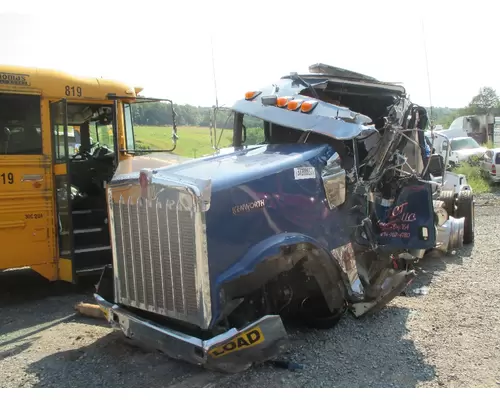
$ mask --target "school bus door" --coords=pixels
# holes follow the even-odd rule
[[[56,223],[58,240],[58,261],[59,279],[62,280],[75,283],[75,277],[73,263],[74,250],[72,217],[73,213],[71,205],[71,199],[70,158],[72,154],[69,149],[68,130],[67,101],[66,99],[50,102],[51,126],[53,149],[54,175],[54,179],[56,210]]]
[[[42,117],[46,115],[48,110],[43,110],[40,96],[8,93],[0,93],[0,270],[22,267],[30,267],[49,280],[58,279],[53,257],[53,210],[51,152],[50,141],[42,137]]]

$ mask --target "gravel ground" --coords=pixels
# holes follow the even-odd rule
[[[300,363],[304,369],[294,372],[267,365],[255,367],[239,375],[220,375],[132,346],[120,332],[112,332],[104,322],[76,315],[72,307],[79,301],[91,301],[92,286],[89,282],[77,288],[58,284],[48,284],[29,271],[0,273],[0,387],[441,387],[500,387],[500,285],[497,259],[500,254],[500,244],[496,227],[500,226],[500,197],[489,195],[479,197],[476,212],[476,242],[474,248],[465,247],[455,255],[446,257],[429,257],[421,263],[419,274],[405,296],[398,297],[378,314],[357,320],[348,314],[333,330],[323,331],[294,330],[290,332],[291,348],[283,358]]]

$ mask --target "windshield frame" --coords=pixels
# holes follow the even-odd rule
[[[138,97],[134,99],[127,98],[126,101],[122,101],[122,105],[123,123],[125,139],[125,149],[121,149],[120,152],[133,155],[138,154],[172,152],[176,149],[177,135],[177,131],[176,114],[173,101],[165,98],[154,98]],[[134,127],[135,127],[133,116],[132,107],[133,104],[141,104],[144,103],[167,103],[170,105],[170,109],[172,116],[172,135],[173,147],[168,149],[135,149],[136,143],[136,135]],[[132,131],[131,135],[132,135],[133,148],[128,147],[130,146],[128,126],[130,126]],[[130,112],[126,113],[126,106],[129,107]],[[125,100],[125,97],[120,99]]]

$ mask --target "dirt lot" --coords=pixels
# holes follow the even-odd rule
[[[445,258],[429,257],[421,266],[421,271],[406,295],[399,297],[377,315],[359,320],[347,315],[336,328],[328,331],[291,331],[291,350],[282,358],[300,363],[304,369],[294,372],[267,365],[258,366],[240,375],[220,375],[131,346],[120,332],[112,332],[105,323],[75,315],[73,307],[78,301],[91,301],[92,284],[77,288],[48,284],[30,272],[0,274],[0,387],[264,387],[500,387],[500,283],[497,260],[500,253],[498,230],[500,226],[500,201],[491,196],[479,199],[476,211],[476,245]]]

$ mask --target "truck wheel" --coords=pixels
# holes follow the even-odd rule
[[[449,216],[454,216],[455,212],[454,204],[455,202],[455,196],[454,191],[450,190],[445,190],[440,193],[439,200],[443,201],[444,203],[444,207],[447,212]]]
[[[308,328],[317,329],[331,329],[337,324],[345,313],[347,309],[344,304],[337,309],[332,313],[329,309],[323,297],[318,296],[314,298],[308,298],[303,301],[301,312],[302,321]]]
[[[470,244],[474,242],[475,215],[474,210],[474,201],[472,192],[469,190],[462,190],[459,194],[457,200],[457,218],[465,217],[464,228],[464,238],[463,240],[464,244]]]

